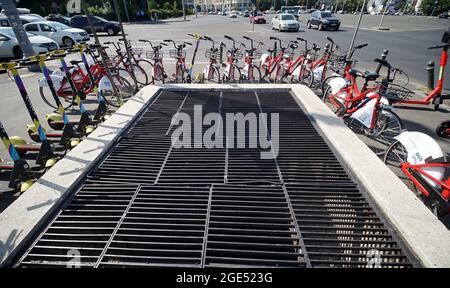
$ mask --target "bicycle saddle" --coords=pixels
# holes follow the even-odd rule
[[[270,53],[272,53],[276,50],[272,48],[269,48],[266,50]]]
[[[379,74],[374,72],[366,71],[363,72],[363,71],[356,69],[352,68],[347,72],[351,75],[355,77],[361,77],[367,80],[368,81],[372,81],[376,80],[379,76]]]
[[[78,60],[72,60],[69,62],[73,65],[77,65],[77,66],[84,61]]]

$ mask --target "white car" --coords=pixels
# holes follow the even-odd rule
[[[64,24],[57,22],[45,21],[47,22],[35,22],[24,25],[26,31],[33,34],[47,37],[53,40],[59,44],[64,46],[71,47],[77,43],[83,43],[89,41],[90,38],[88,33],[84,30],[77,28],[72,28]]]
[[[229,14],[230,19],[231,18],[237,18],[237,13],[233,11]]]
[[[272,18],[272,29],[275,29],[280,31],[299,31],[300,26],[298,22],[295,17],[291,14],[285,13],[281,14],[279,14]]]
[[[23,54],[18,41],[11,27],[0,27],[0,58],[12,58],[19,59],[23,58]],[[43,53],[59,49],[59,45],[51,39],[43,36],[39,36],[27,33],[33,49],[36,54]]]

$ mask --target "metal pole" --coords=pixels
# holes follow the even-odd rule
[[[337,13],[338,3],[339,5],[339,0],[336,0],[336,2],[335,6],[336,4],[334,13],[336,14]]]
[[[19,14],[14,1],[10,0],[0,0],[1,7],[3,8],[14,33],[19,43],[23,56],[27,57],[35,55],[35,53],[32,47],[26,32],[23,27]],[[41,71],[38,65],[33,65],[28,70],[35,72]]]
[[[358,20],[353,37],[351,41],[350,47],[348,52],[348,56],[350,56],[351,51],[354,45],[357,35],[359,29],[363,14],[364,14],[363,12],[366,5],[366,1],[368,0],[364,0],[363,4],[361,8],[360,13]]]
[[[126,2],[126,0],[123,0],[123,2],[127,18],[128,22],[130,22],[130,20],[127,7]],[[118,10],[118,9],[119,8],[115,9]],[[119,6],[114,6],[117,7]],[[115,3],[114,5],[116,5]]]
[[[197,6],[196,0],[194,0],[194,6],[195,16],[197,19],[198,15]]]
[[[101,48],[101,44],[98,37],[97,33],[93,24],[90,12],[88,10],[85,0],[81,0],[81,5],[84,12],[87,17],[88,24],[94,37],[96,45],[100,46],[98,50],[101,56],[102,64],[104,67],[107,74],[107,76],[110,81],[113,91],[115,95],[118,95],[118,91],[116,86],[113,80],[110,69],[109,70],[108,64],[106,60],[106,56],[102,48]]]
[[[186,20],[185,6],[185,2],[186,1],[182,0],[182,5],[183,19]]]
[[[390,4],[390,0],[388,3],[386,0],[385,5],[385,7],[383,8],[385,8],[382,14],[382,15],[378,28],[380,31],[381,29],[384,18],[385,15],[387,10],[388,4]]]
[[[252,8],[253,12],[252,10],[253,15],[252,28],[252,32],[256,31],[255,30],[255,22],[254,18],[256,13],[256,6],[254,3]]]

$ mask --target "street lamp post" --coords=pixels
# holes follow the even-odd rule
[[[364,13],[364,9],[366,5],[367,0],[364,0],[361,8],[360,13],[358,20],[353,37],[351,41],[350,47],[348,52],[348,56],[350,56],[351,51],[354,45],[357,35],[360,25]]]
[[[387,27],[382,27],[382,24],[384,19],[385,13],[386,15],[387,8],[390,3],[390,0],[388,3],[387,0],[385,4],[384,11],[383,10],[381,18],[378,28],[380,30],[389,30],[389,28]]]
[[[127,21],[130,22],[130,20],[127,7],[126,0],[123,0],[123,3],[127,18]]]
[[[182,0],[182,9],[184,22],[186,19],[185,6],[185,2],[186,1]]]

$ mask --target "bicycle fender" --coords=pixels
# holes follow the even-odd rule
[[[263,53],[260,59],[260,63],[262,64],[266,62],[266,60],[269,56],[269,54],[268,53],[264,53],[264,55]]]
[[[223,76],[224,75],[228,77],[229,75],[230,70],[231,66],[228,62],[223,72]]]
[[[334,94],[338,92],[343,88],[347,86],[347,81],[345,78],[341,77],[335,77],[328,82],[328,86],[331,87],[331,92]]]
[[[108,78],[107,76],[103,76],[100,81],[98,87],[99,90],[102,91],[113,91],[111,82]]]
[[[350,115],[350,117],[358,121],[365,126],[365,127],[370,128],[372,117],[373,117],[374,107],[377,100],[375,98],[370,100],[366,103],[363,103],[364,106],[360,108],[356,111]],[[370,97],[372,93],[368,93],[366,97]]]
[[[61,84],[64,78],[64,76],[56,75],[50,75],[51,78],[55,88],[57,91],[61,86]],[[48,87],[48,85],[47,81],[44,77],[39,80],[38,81],[39,87]]]
[[[437,142],[433,138],[428,135],[424,133],[413,131],[406,131],[395,137],[400,143],[404,146],[407,151],[407,161],[411,164],[424,164],[433,159],[437,159],[443,157],[445,160],[445,155]],[[441,167],[426,167],[421,169],[433,177],[439,180],[443,179],[445,172],[445,168]],[[432,186],[436,187],[439,185],[428,178],[424,177],[424,179]]]

